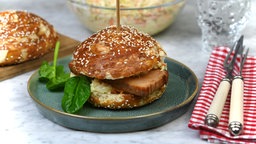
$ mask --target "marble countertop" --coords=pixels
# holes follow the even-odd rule
[[[107,134],[101,133],[94,133],[81,131],[77,131],[65,128],[54,123],[43,117],[37,110],[33,101],[29,96],[27,89],[27,82],[34,70],[7,80],[0,82],[1,93],[0,104],[0,111],[1,115],[0,122],[0,141],[10,143],[34,143],[32,144],[41,143],[47,144],[58,143],[66,144],[75,143],[93,143],[102,144],[109,143],[113,144],[118,143],[134,143],[138,144],[149,143],[159,143],[163,144],[178,143],[194,143],[198,144],[207,142],[200,139],[197,131],[189,129],[187,125],[193,109],[194,102],[185,114],[163,126],[153,129],[139,132]],[[183,63],[189,67],[194,71],[198,78],[200,87],[202,83],[204,74],[209,57],[209,54],[206,54],[201,51],[201,32],[196,22],[194,1],[188,0],[188,2],[173,25],[163,32],[154,36],[165,49],[170,57]],[[0,0],[0,11],[11,9],[26,10],[37,14],[46,19],[49,23],[53,24],[58,32],[80,41],[86,40],[92,33],[83,27],[76,17],[68,8],[65,0],[56,0],[52,1],[38,0]],[[254,17],[243,32],[245,36],[245,45],[251,48],[250,55],[256,55],[256,25],[255,27],[256,17],[255,10],[253,10]],[[252,2],[253,7],[256,7],[256,2]]]

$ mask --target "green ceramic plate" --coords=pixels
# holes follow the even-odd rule
[[[41,114],[50,120],[58,124],[72,129],[96,132],[127,132],[143,130],[154,128],[165,124],[177,118],[186,112],[198,91],[198,80],[194,73],[185,65],[170,58],[165,60],[168,65],[169,77],[168,85],[165,93],[160,99],[150,104],[143,107],[129,110],[111,110],[95,108],[86,103],[82,110],[75,114],[69,114],[62,111],[61,104],[61,100],[64,92],[51,92],[46,89],[45,84],[40,83],[38,80],[38,72],[34,73],[29,80],[28,85],[28,91],[31,97],[35,102],[36,106]],[[68,63],[71,59],[71,56],[59,59],[59,64],[66,66],[65,69],[68,70]]]

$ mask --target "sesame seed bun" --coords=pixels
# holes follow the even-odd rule
[[[80,74],[85,75],[92,78],[103,79],[118,79],[128,77],[152,70],[153,69],[165,69],[166,65],[163,60],[166,54],[157,41],[153,39],[150,35],[143,33],[132,27],[125,26],[121,26],[120,31],[117,31],[117,26],[111,26],[98,32],[87,39],[78,46],[73,54],[73,59],[70,63],[69,66],[72,72],[76,74]]]
[[[167,65],[164,61],[166,54],[160,45],[150,35],[143,33],[132,27],[122,25],[118,31],[117,26],[111,26],[96,33],[78,45],[73,54],[73,58],[69,65],[71,72],[77,75],[85,75],[92,78],[91,89],[91,95],[89,99],[90,103],[97,107],[112,109],[129,109],[146,105],[160,98],[165,91],[168,79]]]
[[[49,52],[53,49],[58,38],[57,34],[52,25],[51,25],[46,21],[40,17],[32,13],[24,11],[8,10],[10,11],[4,11],[0,12],[0,66],[10,65],[19,63],[34,59],[44,55]]]

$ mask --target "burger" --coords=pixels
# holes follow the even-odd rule
[[[78,45],[74,51],[72,60],[69,64],[69,67],[72,73],[76,75],[84,75],[91,78],[91,94],[89,101],[93,106],[110,109],[129,109],[146,105],[160,98],[163,94],[167,86],[168,78],[167,64],[163,61],[166,56],[166,53],[157,41],[149,35],[139,31],[133,27],[122,25],[120,27],[114,26],[110,26],[97,32]]]

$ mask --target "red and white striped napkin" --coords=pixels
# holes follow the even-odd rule
[[[199,130],[200,138],[208,140],[208,142],[225,143],[256,143],[256,57],[250,56],[247,57],[242,73],[242,75],[244,78],[244,129],[242,134],[238,136],[234,136],[229,133],[228,128],[229,111],[230,101],[230,92],[226,101],[220,120],[219,124],[216,128],[210,127],[204,124],[204,120],[214,96],[219,84],[225,75],[225,71],[223,67],[223,63],[230,48],[223,47],[219,47],[214,49],[210,57],[206,70],[203,83],[195,106],[192,115],[188,124],[188,127],[197,130]],[[234,74],[238,73],[241,58],[242,57],[238,56],[234,68]]]

